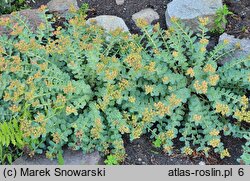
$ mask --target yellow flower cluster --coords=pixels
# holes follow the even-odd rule
[[[162,78],[163,83],[167,83],[169,81],[169,77],[165,76]]]
[[[243,106],[242,110],[236,110],[234,114],[235,117],[240,121],[244,121],[250,123],[250,111],[247,111],[245,106],[244,108]]]
[[[231,156],[228,150],[229,149],[224,149],[220,154],[220,156],[222,159],[226,157],[230,157]]]
[[[230,41],[228,39],[224,39],[223,42],[225,45],[229,44]]]
[[[208,86],[206,81],[202,81],[202,83],[200,83],[197,79],[194,84],[194,87],[197,92],[197,93],[201,93],[206,94],[207,92]]]
[[[217,70],[210,64],[206,64],[204,68],[203,67],[204,72],[208,72],[213,73]]]
[[[9,107],[9,111],[10,110],[14,113],[18,113],[21,109],[21,107],[16,105],[11,105],[13,106]]]
[[[198,121],[199,121],[203,118],[201,117],[203,116],[197,114],[193,115],[193,120]]]
[[[189,68],[186,73],[186,75],[190,75],[190,77],[194,77],[195,75],[193,68]]]
[[[102,131],[103,130],[103,126],[102,122],[100,118],[98,118],[97,120],[96,118],[93,128],[91,130],[91,136],[95,139],[99,139]]]
[[[170,153],[173,149],[173,146],[164,145],[163,147],[163,151],[166,153]]]
[[[138,18],[136,21],[136,25],[140,28],[144,28],[149,25],[148,21],[146,19],[142,18]]]
[[[218,103],[216,104],[216,108],[215,112],[220,113],[223,115],[223,116],[228,114],[230,110],[228,106],[229,105]]]
[[[140,54],[138,53],[131,53],[125,60],[125,62],[129,64],[129,66],[130,66],[136,70],[140,70],[138,69],[142,68],[142,64],[141,61],[142,63],[142,58]]]
[[[144,66],[146,67],[144,68],[150,72],[154,72],[155,70],[155,62],[150,62],[148,66]]]
[[[172,56],[175,58],[179,56],[179,53],[177,51],[173,51]]]
[[[153,118],[155,115],[155,113],[151,110],[150,110],[147,108],[146,108],[143,113],[142,116],[143,114],[142,121],[146,123],[151,122]]]
[[[167,138],[172,139],[174,138],[174,131],[172,130],[168,130],[166,133]]]
[[[220,132],[218,130],[214,129],[209,133],[211,136],[218,136]]]
[[[209,21],[209,18],[208,17],[204,17],[204,18],[201,17],[198,19],[201,25],[204,26],[208,25]]]
[[[52,136],[53,137],[52,140],[57,144],[59,144],[61,139],[60,140],[60,136],[59,133],[55,132],[57,133],[53,133]]]
[[[106,70],[105,73],[106,79],[110,80],[114,80],[117,76],[118,75],[118,71],[116,70]]]
[[[249,102],[249,100],[246,95],[245,95],[241,97],[241,104],[244,106],[248,106]]]
[[[200,41],[201,44],[205,45],[209,43],[209,40],[205,38],[202,38]]]
[[[213,75],[210,75],[209,77],[209,81],[210,85],[214,86],[218,83],[219,79],[219,75],[217,74]]]
[[[72,106],[67,106],[66,109],[66,115],[68,115],[73,114],[71,113],[77,114],[77,112],[76,108],[75,108]]]
[[[66,102],[66,97],[60,94],[58,95],[57,96],[55,103],[55,104],[64,105]]]
[[[129,81],[125,79],[122,79],[119,83],[119,88],[122,90],[126,90],[124,89],[128,88],[129,84]]]
[[[148,94],[153,92],[154,88],[152,85],[146,85],[144,86],[145,90],[145,93]]]
[[[170,107],[169,106],[165,106],[162,102],[157,102],[159,103],[155,103],[154,105],[157,110],[156,109],[156,114],[162,117],[163,116],[166,114],[170,114]]]
[[[134,103],[136,100],[136,98],[132,96],[131,96],[128,98],[129,102]]]
[[[209,141],[209,143],[213,148],[218,147],[220,143],[220,139],[213,139]]]
[[[46,121],[45,116],[44,114],[40,113],[39,112],[37,116],[36,116],[34,121],[38,123],[42,123]]]
[[[178,99],[176,95],[175,94],[171,94],[170,98],[169,96],[169,101],[170,107],[174,107],[178,106],[181,102],[181,99]]]
[[[63,91],[64,91],[65,94],[73,93],[75,91],[75,87],[73,86],[71,82],[69,83],[68,84],[68,85],[64,87]]]
[[[193,151],[190,147],[186,147],[183,149],[183,153],[187,155],[191,155],[193,152]]]
[[[132,133],[131,133],[134,139],[140,138],[140,137],[142,133],[142,126],[139,125],[137,126],[133,129]]]

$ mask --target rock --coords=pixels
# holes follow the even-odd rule
[[[218,63],[223,64],[227,62],[232,60],[232,59],[245,57],[249,55],[250,55],[250,39],[240,39],[234,38],[234,36],[223,33],[219,38],[219,42],[222,43],[226,41],[228,44],[228,48],[230,48],[230,49],[240,45],[240,49],[236,51],[232,54],[231,54],[223,59],[223,60]]]
[[[200,160],[199,165],[206,165],[206,163],[202,161],[201,162]]]
[[[16,12],[14,13],[19,13],[21,17],[22,17],[28,21],[29,26],[33,32],[34,30],[35,32],[36,28],[44,21],[40,18],[40,11],[37,9],[26,9],[28,10],[24,10]],[[3,26],[0,26],[0,35],[2,34],[6,34],[10,33],[10,31],[5,29]],[[15,20],[13,13],[12,14],[0,16],[0,18],[9,18],[15,21]]]
[[[129,32],[129,30],[123,19],[116,16],[106,15],[100,15],[102,16],[98,16],[94,18],[91,18],[87,20],[87,24],[90,24],[94,22],[98,25],[103,27],[106,31],[112,31],[118,28],[119,28],[126,32]]]
[[[64,165],[97,165],[102,164],[102,160],[98,152],[96,152],[89,154],[84,155],[82,152],[83,151],[77,151],[65,150],[63,154],[64,160]],[[46,158],[45,155],[38,155],[33,158],[30,158],[26,156],[23,156],[14,161],[13,165],[56,165],[58,164],[56,159],[52,160],[52,161]]]
[[[175,17],[179,19],[188,26],[192,28],[193,30],[197,31],[197,27],[199,23],[199,18],[202,17],[207,17],[210,19],[210,23],[206,26],[209,27],[213,27],[214,25],[214,20],[216,16],[216,11],[223,6],[222,1],[223,0],[174,0],[167,5],[167,9],[165,14],[166,18],[166,22],[168,26],[171,26],[171,21],[169,20],[173,17]]]
[[[138,19],[144,19],[149,23],[147,24],[151,24],[154,20],[158,20],[160,18],[158,13],[152,9],[151,8],[148,8],[144,9],[132,15],[132,18],[135,23],[137,20]]]
[[[126,0],[116,0],[116,4],[119,5],[123,5],[125,1]]]
[[[65,15],[67,13],[71,6],[73,6],[77,11],[79,8],[77,2],[77,0],[52,0],[48,3],[47,4],[48,8],[50,12],[57,13],[63,15]]]

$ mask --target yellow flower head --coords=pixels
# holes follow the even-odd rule
[[[205,18],[200,17],[199,20],[199,21],[202,26],[206,26],[209,22],[209,18],[207,17],[203,17]]]
[[[218,136],[219,135],[219,131],[215,129],[213,129],[209,134],[212,136]]]
[[[168,130],[166,133],[167,138],[172,139],[174,138],[174,131],[172,130]]]
[[[213,139],[209,141],[209,143],[213,148],[218,147],[220,143],[220,139]]]
[[[209,76],[209,81],[210,85],[215,86],[217,83],[219,79],[219,75],[217,74]]]
[[[142,63],[142,58],[140,54],[138,53],[131,53],[125,60],[126,63],[129,63],[127,64],[136,70],[140,69],[142,66],[141,61]]]
[[[200,41],[201,44],[206,45],[209,43],[209,40],[205,38],[202,38]]]
[[[149,25],[149,22],[147,20],[143,18],[140,18],[136,20],[136,25],[140,28],[144,28]]]
[[[210,64],[206,64],[208,65],[205,65],[204,69],[203,67],[204,72],[208,72],[213,73],[217,70]]]
[[[145,93],[148,94],[153,92],[154,87],[151,85],[145,85]]]
[[[225,44],[229,44],[230,41],[228,39],[224,39],[223,42]]]
[[[164,116],[166,114],[170,114],[170,107],[169,106],[165,106],[162,102],[157,102],[159,103],[155,103],[154,105],[157,110],[156,114],[160,116]]]
[[[230,110],[228,106],[229,105],[218,103],[216,104],[216,108],[215,112],[220,113],[223,115],[223,116],[228,114]]]
[[[178,57],[179,55],[180,54],[176,51],[172,51],[174,52],[172,54],[174,58]]]
[[[190,147],[186,147],[183,149],[183,153],[187,155],[191,155],[193,152],[193,151]]]
[[[169,98],[169,102],[171,107],[174,107],[180,104],[181,103],[181,99],[178,99],[176,95],[175,94],[171,94],[171,96]]]
[[[136,98],[132,96],[131,96],[128,98],[129,102],[134,103],[136,100]]]
[[[203,116],[197,114],[193,115],[193,120],[198,121],[199,121],[203,118],[201,117]]]
[[[207,82],[206,81],[202,81],[202,83],[200,83],[197,79],[194,84],[194,88],[196,89],[197,93],[203,93],[203,94],[207,93],[207,87],[208,89]]]
[[[242,96],[241,100],[241,104],[245,106],[247,106],[249,102],[248,98],[244,95],[245,96]]]
[[[186,75],[190,75],[190,77],[194,77],[195,75],[193,68],[189,68],[186,73]]]
[[[220,154],[220,156],[222,159],[226,157],[230,157],[231,156],[228,150],[229,149],[224,149]]]

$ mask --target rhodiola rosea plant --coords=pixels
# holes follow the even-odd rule
[[[241,122],[249,122],[249,103],[247,95],[250,85],[249,56],[220,65],[218,63],[224,56],[233,51],[227,49],[227,39],[209,52],[206,48],[208,43],[207,28],[208,18],[200,19],[199,33],[194,35],[192,31],[180,24],[177,19],[173,18],[173,26],[168,30],[159,29],[159,25],[149,26],[142,20],[137,21],[143,32],[143,35],[132,35],[119,29],[108,32],[97,26],[94,21],[87,24],[84,15],[75,13],[73,9],[63,27],[52,28],[53,23],[51,15],[45,15],[46,7],[40,7],[42,22],[37,30],[30,29],[27,22],[22,19],[18,14],[14,14],[12,18],[1,18],[0,23],[10,30],[10,36],[4,35],[0,37],[0,116],[0,122],[8,122],[14,119],[18,121],[25,145],[31,156],[37,153],[46,152],[47,158],[53,158],[62,153],[62,147],[66,145],[75,150],[81,150],[85,153],[97,150],[108,156],[107,164],[121,162],[125,156],[122,134],[130,134],[131,141],[138,138],[145,133],[150,133],[156,146],[162,146],[165,152],[171,153],[173,149],[173,139],[178,137],[185,145],[182,149],[183,154],[191,154],[195,150],[209,154],[210,150],[220,153],[221,158],[231,155],[228,150],[221,141],[221,135],[232,135],[236,137],[241,137],[249,132],[248,128],[241,126]],[[237,45],[234,49],[239,49],[241,45]]]

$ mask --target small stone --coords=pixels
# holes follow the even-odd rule
[[[199,18],[202,18],[207,17],[210,19],[210,23],[206,26],[209,27],[213,27],[214,25],[214,20],[216,16],[216,11],[223,6],[222,1],[223,0],[174,0],[168,4],[167,7],[166,14],[165,12],[166,18],[166,22],[168,26],[171,26],[171,18],[175,17],[177,18],[195,31],[197,31],[197,28],[199,24]]]
[[[138,161],[141,162],[143,160],[140,158],[138,158]]]
[[[234,59],[237,59],[245,57],[249,55],[250,53],[250,39],[240,39],[234,38],[234,36],[223,33],[219,38],[219,43],[224,43],[228,44],[228,48],[231,49],[235,47],[236,46],[238,46],[239,49],[234,52],[228,56],[227,56],[218,63],[223,64]]]
[[[151,8],[148,8],[144,9],[132,15],[132,18],[135,23],[138,19],[144,19],[149,23],[147,24],[151,24],[154,21],[159,19],[160,18],[158,13]]]
[[[31,30],[34,31],[36,30],[39,25],[43,22],[44,22],[40,17],[40,11],[37,9],[25,9],[27,10],[23,10],[15,12],[16,13],[20,15],[21,17],[22,18],[28,21],[28,25]],[[5,28],[1,26],[0,27],[0,35],[4,34],[8,34],[11,32]],[[7,14],[9,15],[4,15],[0,16],[0,18],[8,18],[13,19],[13,14]]]
[[[63,156],[65,165],[96,165],[101,164],[102,160],[98,152],[92,152],[94,153],[84,155],[81,151],[64,150]],[[34,158],[30,158],[26,156],[23,156],[14,161],[13,165],[56,165],[58,164],[56,159],[52,160],[47,159],[43,153],[42,155],[38,155],[33,157]]]
[[[116,0],[116,4],[119,5],[123,5],[125,1],[126,0]]]
[[[200,160],[199,165],[206,165],[205,162],[201,161]]]
[[[48,3],[47,4],[48,8],[50,12],[54,12],[65,15],[69,10],[72,5],[77,11],[79,8],[77,2],[77,0],[52,0]]]
[[[94,22],[98,25],[102,27],[107,31],[113,31],[117,29],[118,28],[119,28],[126,32],[129,32],[129,30],[126,24],[122,18],[116,16],[106,15],[100,15],[102,16],[98,16],[94,18],[91,18],[87,20],[87,24],[92,24],[90,23]]]

